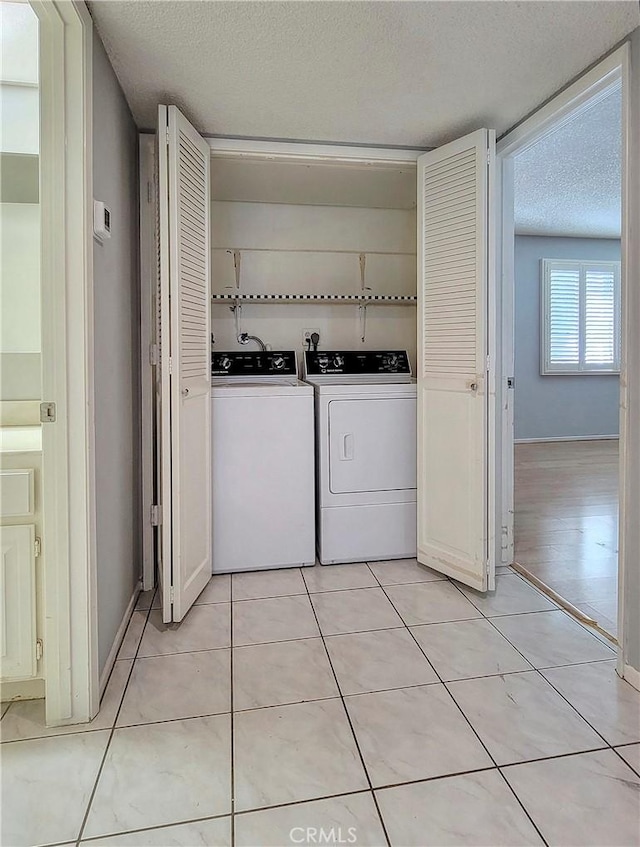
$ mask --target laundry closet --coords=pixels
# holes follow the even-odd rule
[[[147,383],[147,409],[155,395],[155,423],[143,422],[158,450],[146,452],[144,476],[155,526],[155,542],[165,621],[181,621],[212,573],[211,469],[212,354],[229,353],[220,363],[223,376],[237,354],[265,347],[265,360],[277,366],[270,352],[295,350],[300,360],[311,341],[323,351],[366,351],[406,351],[418,380],[416,456],[418,560],[483,591],[492,585],[495,563],[493,502],[489,476],[495,358],[491,356],[493,216],[492,192],[495,134],[482,129],[432,152],[225,139],[204,139],[175,107],[160,106],[156,156],[149,141],[141,143],[143,352],[148,340],[153,374]],[[351,459],[353,440],[346,436],[342,451]],[[329,555],[328,561],[354,561]]]
[[[296,350],[300,359],[306,346],[304,336],[314,331],[319,334],[319,349],[408,349],[414,367],[416,348],[416,170],[415,161],[393,161],[393,151],[389,151],[390,161],[339,161],[340,148],[330,150],[333,158],[307,155],[301,143],[295,156],[217,154],[214,146],[211,161],[211,236],[212,328],[215,350],[242,349],[236,340],[241,331],[258,336],[274,350]]]

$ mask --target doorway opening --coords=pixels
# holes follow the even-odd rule
[[[533,138],[513,147],[503,162],[508,211],[515,221],[505,268],[512,268],[513,289],[505,292],[507,320],[512,319],[512,348],[504,363],[512,377],[509,404],[513,449],[506,463],[511,465],[513,485],[513,547],[510,556],[515,568],[582,620],[615,641],[618,633],[618,546],[620,497],[620,373],[623,344],[622,332],[621,215],[623,131],[622,75],[620,66],[602,74],[602,79]]]
[[[3,449],[0,454],[4,575],[2,603],[3,652],[1,701],[34,700],[40,722],[56,726],[86,721],[98,710],[98,689],[96,648],[96,585],[93,540],[94,510],[92,343],[92,258],[91,135],[91,19],[83,5],[33,0],[28,3],[2,2],[2,187],[2,319],[0,408]]]
[[[3,703],[16,699],[36,699],[45,696],[43,644],[44,635],[43,561],[40,555],[43,525],[42,490],[42,427],[40,422],[42,338],[41,327],[40,217],[39,174],[40,145],[39,20],[28,3],[4,2],[0,7],[2,70],[0,85],[2,113],[0,208],[0,313],[0,480],[2,507],[0,514],[3,556],[3,587],[1,600],[3,628],[0,690]]]

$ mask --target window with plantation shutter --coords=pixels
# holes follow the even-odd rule
[[[589,262],[569,260],[541,259],[542,306],[541,374],[562,374],[615,373],[620,370],[620,262]]]

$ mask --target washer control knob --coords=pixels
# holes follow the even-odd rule
[[[285,367],[286,361],[284,356],[280,355],[277,355],[272,358],[271,362],[273,369],[277,370],[281,370]]]
[[[386,358],[386,364],[389,368],[394,370],[397,369],[399,362],[398,356],[395,354],[389,354]]]
[[[339,368],[343,367],[345,362],[344,356],[340,354],[335,354],[333,358],[333,363],[334,367]]]
[[[321,369],[325,369],[328,367],[329,363],[329,358],[328,356],[323,354],[324,355],[319,356],[317,361],[318,365]]]
[[[230,357],[226,356],[222,356],[219,361],[219,368],[225,371],[229,371],[232,363]]]

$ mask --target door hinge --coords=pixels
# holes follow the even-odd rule
[[[489,372],[490,370],[490,366],[491,362],[490,360],[490,356],[487,356],[486,359],[486,369],[485,367],[486,372]]]
[[[175,595],[174,588],[172,585],[170,588],[170,601],[173,605],[175,599]]]
[[[165,141],[167,146],[169,146],[170,136],[169,128],[167,125],[165,128]]]
[[[153,186],[151,181],[147,181],[147,201],[150,205],[153,201]]]
[[[507,388],[510,389],[514,389],[515,387],[515,377],[511,376],[513,377],[507,377]]]
[[[34,543],[34,557],[38,559],[41,555],[41,551],[42,547],[40,538],[36,537]]]
[[[151,366],[158,366],[158,345],[154,343],[149,345],[149,362]]]
[[[40,638],[36,640],[36,646],[35,653],[37,662],[38,661],[42,660],[44,651],[43,644],[43,640]]]
[[[150,508],[150,522],[152,526],[159,526],[161,522],[161,514],[159,506],[157,504],[153,504]]]
[[[170,355],[168,358],[168,368],[169,374],[172,374],[172,358]]]
[[[56,421],[56,402],[44,402],[40,404],[40,419],[41,423],[52,423]]]

